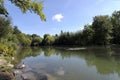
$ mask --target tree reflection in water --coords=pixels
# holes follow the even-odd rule
[[[49,57],[53,55],[57,55],[61,56],[62,59],[67,58],[75,57],[84,59],[89,67],[94,67],[92,66],[96,67],[97,73],[104,75],[107,75],[117,73],[120,77],[120,55],[119,48],[117,47],[88,47],[84,50],[74,51],[74,50],[72,51],[61,49],[53,47],[42,47],[38,48],[29,48],[23,49],[17,52],[19,53],[15,55],[16,59],[14,63],[17,65],[21,62],[21,60],[26,58],[27,57],[32,57],[30,56],[34,57],[42,54],[43,52],[44,54],[44,56]]]

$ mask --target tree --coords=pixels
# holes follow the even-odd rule
[[[93,40],[94,44],[100,45],[104,45],[109,44],[111,39],[112,39],[111,35],[112,31],[112,27],[111,20],[109,16],[105,15],[106,16],[95,16],[93,20],[92,27],[92,28],[94,31]]]
[[[54,37],[48,34],[45,34],[42,42],[43,45],[52,45],[55,40]]]
[[[119,32],[120,28],[120,11],[116,11],[112,14],[111,21],[112,19],[113,31],[113,35],[112,33],[113,39],[112,43],[116,44],[120,44],[120,30]]]
[[[92,30],[92,25],[85,25],[83,31],[83,37],[82,41],[84,44],[85,45],[91,45],[92,43],[94,32],[93,28]]]
[[[2,17],[4,16],[0,16],[0,40],[2,38],[6,38],[11,30],[11,26],[10,25],[11,23],[9,19],[7,18]]]
[[[22,33],[18,28],[17,26],[14,26],[13,30],[13,34],[18,34]]]
[[[8,14],[8,13],[5,7],[4,6],[4,0],[0,0],[0,14],[7,16]]]
[[[75,33],[74,40],[74,44],[77,45],[81,45],[79,46],[84,45],[83,38],[83,32],[82,31],[78,31]]]
[[[17,37],[21,46],[24,47],[22,46],[26,47],[24,46],[30,46],[31,45],[31,41],[26,34],[22,33],[21,33],[17,35]]]
[[[25,1],[21,0],[9,0],[11,3],[20,8],[23,13],[26,13],[28,11],[33,12],[39,15],[41,19],[41,20],[46,21],[46,18],[43,12],[42,13],[43,7],[42,2],[38,2],[37,0],[23,0]],[[0,0],[0,14],[7,16],[8,16],[9,13],[8,12],[6,9],[5,4],[5,0]]]
[[[42,43],[42,39],[39,35],[35,34],[32,34],[31,37],[32,43],[31,41],[31,46],[38,46]]]

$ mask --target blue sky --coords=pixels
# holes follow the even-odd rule
[[[44,22],[40,20],[39,16],[33,13],[28,12],[25,14],[22,13],[19,8],[16,7],[8,2],[6,4],[7,10],[9,11],[10,15],[12,18],[13,25],[17,25],[19,29],[23,32],[27,34],[32,34],[34,33],[39,35],[42,36],[47,33],[52,35],[57,34],[58,34],[62,31],[60,30],[66,31],[75,32],[79,30],[83,29],[84,25],[86,24],[90,24],[92,21],[94,16],[99,15],[110,15],[116,10],[120,10],[120,0],[44,0],[44,7],[43,12],[45,13],[47,20],[48,21]]]

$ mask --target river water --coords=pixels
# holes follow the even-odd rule
[[[62,49],[57,47],[57,48],[50,47],[34,48],[34,49],[29,48],[20,50],[16,55],[16,59],[14,63],[16,65],[23,63],[23,62],[33,70],[38,73],[41,73],[47,75],[48,79],[49,80],[120,80],[120,48],[118,47],[113,47],[107,46],[109,47],[87,47],[86,49],[76,50],[68,50]]]

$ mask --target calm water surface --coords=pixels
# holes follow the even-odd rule
[[[48,80],[120,80],[120,48],[118,47],[90,47],[84,50],[74,51],[69,51],[56,48],[46,47],[42,48],[28,49],[24,49],[22,50],[17,54],[16,55],[16,65],[23,62],[28,66],[32,68],[36,72],[45,74],[48,76]]]

